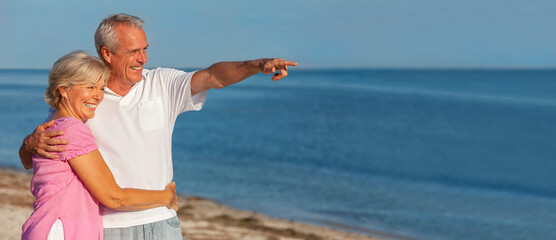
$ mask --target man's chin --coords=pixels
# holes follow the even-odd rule
[[[140,73],[135,73],[132,75],[131,76],[130,80],[135,81],[133,82],[138,82],[142,80],[142,72],[138,72]]]
[[[135,74],[127,78],[128,81],[136,83],[142,80],[142,75],[135,75]]]

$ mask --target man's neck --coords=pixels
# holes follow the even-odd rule
[[[129,83],[125,83],[122,81],[118,79],[116,79],[110,78],[106,86],[115,93],[123,97],[124,96],[128,93],[133,86],[134,84]]]

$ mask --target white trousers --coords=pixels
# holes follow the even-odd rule
[[[47,238],[47,240],[64,240],[64,231],[62,223],[63,222],[59,219],[57,219],[52,226]]]

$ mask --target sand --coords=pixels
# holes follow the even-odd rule
[[[296,239],[319,240],[365,240],[378,239],[366,236],[299,222],[274,218],[257,213],[227,207],[205,198],[190,196],[179,196],[180,207],[178,214],[184,239],[199,240],[292,240]],[[33,211],[32,206],[34,199],[29,190],[31,174],[26,171],[0,169],[0,224],[0,240],[20,239],[22,225]]]

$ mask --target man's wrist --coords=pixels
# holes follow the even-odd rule
[[[166,205],[169,206],[171,206],[172,203],[174,198],[174,195],[172,190],[167,189],[164,191],[168,192],[166,194],[170,197],[169,200]]]
[[[30,150],[32,150],[29,145],[29,140],[30,142],[31,135],[28,135],[28,136],[24,138],[23,143],[23,145],[24,149],[30,153],[32,153],[32,151]]]

